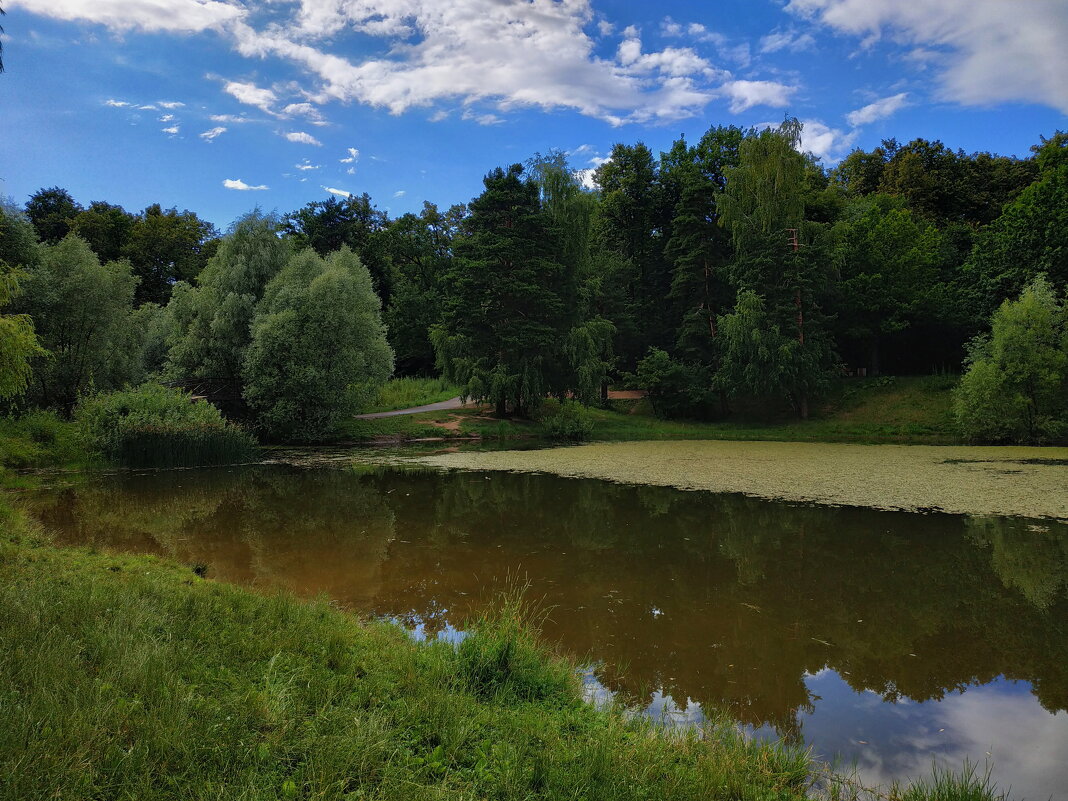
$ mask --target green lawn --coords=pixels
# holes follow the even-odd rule
[[[388,381],[381,389],[375,402],[362,410],[362,413],[375,413],[416,407],[439,402],[456,397],[460,394],[460,389],[442,378],[399,378]]]
[[[725,422],[705,423],[661,420],[653,416],[647,401],[615,401],[612,409],[589,409],[594,425],[591,441],[679,439],[723,439],[881,443],[952,444],[960,441],[952,415],[952,391],[957,378],[937,377],[845,379],[838,383],[826,403],[806,422],[782,416],[770,422],[758,422],[741,411]],[[378,419],[349,421],[340,434],[343,438],[359,441],[394,439],[453,438],[515,439],[545,437],[544,427],[537,421],[514,419],[496,420],[485,410],[466,409]]]

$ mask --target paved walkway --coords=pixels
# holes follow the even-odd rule
[[[465,405],[458,396],[444,401],[405,409],[374,413],[355,415],[355,419],[373,419],[404,415],[414,414],[423,412],[447,410],[463,408],[474,405],[470,401]],[[609,399],[639,399],[645,397],[645,391],[609,391]]]
[[[462,403],[460,397],[455,397],[444,401],[406,409],[366,414],[356,415],[356,419],[373,419],[435,411],[463,408],[465,404]]]

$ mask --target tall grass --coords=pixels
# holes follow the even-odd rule
[[[255,440],[238,426],[225,420],[215,407],[205,402],[195,402],[186,394],[154,384],[146,384],[136,389],[93,396],[82,402],[76,412],[76,420],[83,428],[92,449],[104,457],[132,468],[163,468],[233,463],[249,459],[255,451]]]
[[[378,397],[370,407],[361,410],[365,413],[372,413],[417,407],[450,399],[460,394],[460,389],[443,378],[410,378],[394,378],[381,387]]]
[[[416,643],[393,624],[361,622],[324,602],[304,603],[281,595],[265,596],[199,578],[193,570],[158,558],[52,548],[46,537],[0,501],[0,779],[0,799],[60,798],[259,799],[606,799],[739,799],[743,801],[801,801],[813,790],[810,758],[798,749],[746,739],[727,723],[700,730],[668,731],[611,707],[583,703],[573,663],[541,646],[520,603],[505,599],[497,614],[481,619],[462,642]],[[889,797],[899,801],[991,801],[994,797],[945,774]]]
[[[60,419],[55,413],[47,411],[32,411],[17,417],[0,417],[0,467],[15,469],[64,466],[80,464],[88,459],[84,441],[76,424]]]

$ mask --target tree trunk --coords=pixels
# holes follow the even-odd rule
[[[807,393],[803,391],[798,394],[797,403],[797,408],[799,416],[801,420],[807,420],[809,415],[809,411]]]

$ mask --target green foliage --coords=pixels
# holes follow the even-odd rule
[[[1068,157],[1068,133],[1059,132],[1036,149],[1040,171],[1037,180],[1021,192],[994,222],[977,235],[973,250],[962,270],[964,289],[970,299],[973,315],[984,322],[1003,300],[1016,296],[1041,273],[1058,293],[1068,290]]]
[[[36,232],[27,215],[10,200],[0,197],[0,264],[6,263],[9,268],[26,268],[36,263],[38,256],[38,245]]]
[[[355,254],[345,246],[323,259],[310,249],[297,253],[267,285],[252,324],[252,339],[243,364],[244,394],[258,424],[272,440],[320,441],[335,434],[339,422],[373,399],[392,371],[393,359],[381,321],[380,302],[373,289],[370,275]]]
[[[131,468],[171,468],[233,463],[248,460],[255,453],[255,442],[249,434],[223,418],[215,407],[205,402],[194,402],[189,395],[155,384],[145,384],[135,389],[96,395],[81,401],[76,412],[76,420],[82,427],[91,449],[105,458]]]
[[[452,246],[466,212],[466,206],[456,204],[443,213],[434,204],[425,203],[420,215],[405,214],[389,225],[382,237],[393,268],[392,292],[384,315],[390,343],[396,354],[397,372],[402,375],[427,375],[434,372],[435,362],[434,348],[430,340],[430,329],[441,322],[444,300],[451,290],[446,279],[452,254]]]
[[[450,294],[442,323],[433,330],[432,339],[444,376],[463,387],[465,396],[493,403],[499,415],[511,408],[521,415],[536,409],[552,385],[553,354],[558,351],[568,323],[562,289],[564,267],[553,258],[555,247],[545,215],[541,211],[536,183],[522,178],[523,168],[516,163],[506,171],[498,168],[485,177],[485,192],[473,201],[464,226],[466,235],[457,242],[449,276]]]
[[[196,214],[187,210],[179,212],[174,208],[163,210],[158,203],[147,207],[142,214],[134,218],[122,246],[122,255],[130,260],[134,273],[139,279],[136,296],[137,303],[166,303],[176,282],[191,281],[201,273],[217,246],[217,232],[212,224],[198,218]],[[117,225],[123,225],[114,211],[109,211],[109,218]],[[87,211],[74,220],[76,229],[80,226],[81,219]]]
[[[78,465],[86,461],[83,438],[79,428],[74,423],[60,419],[54,412],[37,410],[18,416],[0,417],[0,466],[17,470],[61,466]]]
[[[70,222],[70,231],[85,240],[101,261],[117,260],[125,255],[125,250],[131,234],[137,220],[136,216],[127,212],[120,206],[94,200],[88,208],[79,212]]]
[[[0,399],[7,399],[21,394],[26,388],[32,373],[29,360],[47,354],[40,346],[34,330],[32,319],[27,315],[0,314]],[[0,261],[0,310],[8,305],[20,292],[19,280],[24,274],[9,268]]]
[[[197,378],[239,379],[251,339],[251,323],[267,285],[281,270],[291,255],[290,245],[278,236],[278,223],[272,218],[255,211],[236,222],[200,276],[196,287],[181,282],[174,287],[172,302],[168,305],[169,353],[167,375],[178,380]]]
[[[714,388],[713,372],[706,366],[672,359],[667,352],[654,348],[638,364],[636,374],[637,385],[646,391],[654,412],[660,418],[705,420],[716,416],[721,407],[721,401]]]
[[[83,209],[73,198],[67,190],[55,186],[47,189],[42,188],[32,195],[26,205],[26,212],[36,231],[38,239],[42,242],[51,245],[57,244],[70,233],[73,220]]]
[[[381,386],[374,401],[361,409],[362,412],[371,413],[411,408],[440,402],[456,397],[460,394],[460,388],[443,378],[414,378],[408,377],[391,379]]]
[[[282,219],[282,230],[290,238],[297,249],[311,248],[324,257],[346,245],[355,252],[370,273],[375,287],[384,305],[388,305],[392,294],[393,278],[389,269],[387,224],[388,216],[375,207],[369,195],[365,194],[341,199],[332,196],[325,200],[312,202]]]
[[[126,261],[102,264],[84,241],[73,235],[54,245],[42,247],[40,262],[27,270],[22,296],[16,300],[17,308],[32,318],[39,343],[49,354],[34,359],[29,395],[34,402],[70,414],[80,395],[93,389],[106,390],[118,387],[137,377],[141,369],[140,352],[132,343],[131,317],[135,280]]]
[[[962,379],[956,398],[956,412],[962,431],[968,439],[997,442],[1041,443],[1064,440],[1068,435],[1068,311],[1045,279],[1040,277],[1023,290],[1018,300],[1004,302],[993,317],[991,335],[974,341],[966,363],[968,368]]]
[[[725,391],[762,396],[785,396],[802,419],[808,416],[808,399],[819,395],[826,387],[832,374],[830,366],[833,355],[826,339],[819,336],[819,332],[810,330],[803,342],[792,332],[786,334],[769,313],[765,301],[753,291],[740,293],[734,312],[719,319],[724,342],[723,361],[715,379],[717,386]]]
[[[569,442],[580,442],[590,439],[595,427],[593,418],[588,408],[573,400],[556,401],[547,399],[539,411],[539,420],[547,437],[553,440]]]

